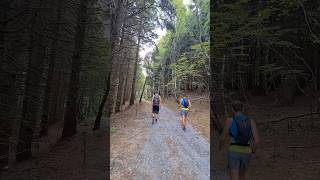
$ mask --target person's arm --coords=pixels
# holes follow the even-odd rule
[[[220,135],[219,146],[220,151],[222,147],[225,143],[226,142],[229,131],[229,129],[231,125],[231,119],[227,118],[229,119],[226,119],[224,128],[222,134]]]
[[[252,131],[253,135],[253,140],[252,151],[255,152],[257,148],[259,143],[260,143],[260,139],[256,123],[254,120],[251,120]]]
[[[162,102],[160,94],[159,97],[159,107],[162,106]]]

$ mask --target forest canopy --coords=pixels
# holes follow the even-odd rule
[[[209,13],[209,0],[194,0],[190,1],[190,4],[184,4],[182,0],[171,0],[170,5],[174,8],[166,14],[174,14],[174,17],[169,16],[169,25],[166,33],[159,41],[156,49],[151,57],[150,70],[148,75],[152,80],[150,86],[151,90],[161,92],[165,98],[168,98],[168,94],[173,94],[177,97],[180,92],[184,90],[195,91],[204,91],[208,92],[208,76],[209,70],[208,66],[209,62]]]

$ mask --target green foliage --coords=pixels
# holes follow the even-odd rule
[[[208,70],[207,66],[209,59],[209,16],[209,0],[193,1],[190,7],[186,7],[181,0],[172,0],[171,2],[175,10],[174,30],[168,30],[165,36],[161,38],[157,46],[159,50],[155,52],[155,57],[152,66],[152,75],[156,85],[163,85],[166,87],[154,87],[159,89],[169,88],[169,91],[175,89],[174,82],[176,79],[181,84],[190,83],[189,78],[195,79],[191,84],[201,84],[203,79],[202,78],[207,76]]]
[[[212,26],[212,31],[210,55],[215,68],[213,71],[218,71],[222,64],[223,57],[227,57],[225,61],[227,70],[235,73],[226,73],[227,79],[236,79],[239,81],[244,78],[249,81],[255,81],[252,85],[259,85],[264,79],[275,80],[285,74],[292,73],[301,77],[305,76],[306,70],[312,73],[309,76],[313,74],[311,68],[314,60],[312,56],[305,56],[310,51],[307,47],[315,47],[318,37],[316,33],[316,21],[310,21],[310,19],[319,19],[319,12],[316,16],[312,7],[315,5],[315,1],[309,0],[296,0],[298,1],[284,0],[256,1],[244,0],[232,1],[234,2],[215,1],[214,6],[215,11],[211,12]],[[249,82],[243,86],[250,85]],[[314,27],[313,31],[310,27]]]
[[[181,38],[186,32],[187,31],[186,26],[186,16],[187,12],[185,5],[183,4],[183,0],[172,0],[172,4],[173,3],[177,13],[176,20],[176,34],[178,38]]]
[[[189,76],[197,77],[200,76],[199,71],[196,67],[199,64],[193,63],[191,63],[189,59],[184,55],[182,55],[180,59],[177,62],[177,63],[172,64],[171,67],[172,68],[176,70],[176,77],[179,79],[185,79]]]
[[[111,136],[115,135],[117,133],[117,129],[113,127],[111,127],[110,132]]]
[[[210,48],[210,43],[208,42],[203,42],[201,43],[195,44],[191,46],[192,52],[191,50],[192,54],[192,58],[195,59],[196,63],[197,61],[201,64],[198,65],[203,65],[209,63],[208,60],[208,56]]]

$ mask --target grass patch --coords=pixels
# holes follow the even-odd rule
[[[209,121],[209,119],[205,118],[200,118],[201,121],[207,124]]]
[[[112,127],[111,126],[110,133],[112,135],[116,134],[117,130],[116,128]]]

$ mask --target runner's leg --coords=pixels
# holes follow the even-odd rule
[[[233,180],[239,180],[239,169],[241,169],[241,162],[240,157],[241,159],[241,154],[236,152],[230,152],[230,150],[227,154],[228,163],[228,167],[230,174],[230,179]]]
[[[182,120],[183,129],[184,131],[186,126],[185,121],[186,117],[186,113],[187,112],[183,111],[183,115]]]
[[[152,107],[152,124],[154,124],[155,113],[155,109],[153,105]]]
[[[183,111],[181,111],[181,118],[180,122],[183,129],[183,120],[184,114],[183,116]]]
[[[157,122],[159,114],[159,106],[156,107],[155,121]]]
[[[239,180],[245,180],[246,170],[247,169],[240,169],[239,174]]]
[[[184,122],[185,116],[183,114],[182,119],[182,125],[184,128]]]
[[[154,110],[154,106],[152,106],[152,117],[153,119],[155,115]]]
[[[245,180],[246,176],[247,168],[248,168],[251,157],[251,154],[246,154],[242,156],[241,159],[241,164],[239,172],[239,179],[241,180]]]
[[[184,128],[186,128],[187,122],[187,117],[188,111],[184,111],[184,117],[183,122]]]
[[[230,172],[230,179],[233,180],[239,180],[239,170],[231,169]]]

